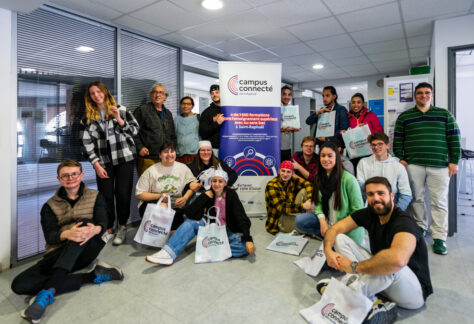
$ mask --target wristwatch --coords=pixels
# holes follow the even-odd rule
[[[358,271],[357,273],[356,268],[358,264],[358,262],[356,261],[352,261],[350,265],[351,265],[352,273],[354,274],[358,274]]]

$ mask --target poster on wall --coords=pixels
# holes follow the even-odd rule
[[[221,100],[221,110],[226,121],[222,124],[219,157],[232,168],[236,171],[239,176],[237,183],[238,193],[246,211],[250,215],[266,214],[264,192],[266,183],[278,174],[278,169],[280,162],[280,143],[281,111],[280,105],[281,63],[220,62],[219,63],[219,73]]]

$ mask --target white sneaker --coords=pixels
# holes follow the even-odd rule
[[[107,242],[114,237],[114,234],[111,234],[106,231],[105,231],[101,238],[107,245]]]
[[[121,245],[125,241],[126,235],[126,226],[120,226],[114,239],[112,243],[114,245]]]
[[[154,254],[146,257],[146,261],[154,264],[158,264],[169,265],[173,264],[173,260],[169,253],[163,249],[161,249],[161,250]]]

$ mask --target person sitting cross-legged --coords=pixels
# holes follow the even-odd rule
[[[66,160],[59,164],[57,171],[57,178],[61,186],[56,192],[43,206],[41,212],[41,223],[46,243],[46,253],[40,261],[17,276],[13,281],[11,287],[15,294],[36,295],[27,308],[21,312],[21,316],[33,323],[39,323],[48,305],[53,303],[55,295],[77,290],[85,283],[95,283],[99,284],[106,281],[123,279],[123,273],[118,267],[99,262],[93,271],[85,273],[72,274],[76,271],[85,268],[95,260],[105,244],[101,237],[107,226],[108,219],[106,202],[99,192],[89,188],[82,182],[83,176],[82,167],[79,162],[72,160]]]
[[[374,177],[366,180],[365,187],[368,203],[368,207],[355,212],[333,225],[326,233],[324,241],[324,250],[329,267],[348,273],[340,280],[348,286],[363,293],[368,297],[374,300],[377,293],[382,295],[388,299],[385,303],[377,300],[367,318],[367,323],[393,323],[396,317],[397,312],[394,304],[407,309],[417,309],[423,306],[427,297],[433,292],[429,272],[427,248],[421,231],[412,217],[394,204],[394,195],[389,181],[382,177]],[[371,254],[344,234],[358,227],[363,226],[369,233]],[[329,279],[324,279],[318,283],[317,288],[320,293],[324,292]]]

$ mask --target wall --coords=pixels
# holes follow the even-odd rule
[[[435,21],[432,42],[431,56],[432,60],[432,66],[434,70],[435,80],[435,104],[440,107],[448,108],[448,63],[447,48],[449,47],[474,44],[474,15],[467,15],[465,16],[443,20]]]
[[[16,131],[16,62],[16,56],[15,49],[12,45],[12,24],[13,14],[10,10],[0,9],[0,44],[2,44],[2,49],[0,52],[0,98],[2,98],[2,110],[1,114],[4,122],[0,130],[0,150],[3,156],[0,160],[0,200],[0,206],[4,212],[0,218],[0,271],[4,271],[10,267],[10,262],[12,231],[11,222],[13,218],[12,193],[12,184],[15,180],[14,176],[16,173],[16,158],[12,152],[16,152],[16,136],[12,136]]]

